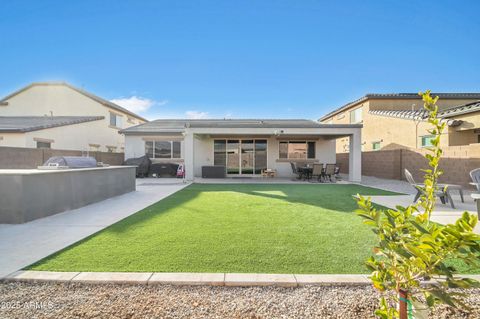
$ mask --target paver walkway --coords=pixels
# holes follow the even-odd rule
[[[137,179],[137,191],[112,198],[80,208],[22,224],[14,225],[0,224],[0,279],[11,273],[27,266],[92,234],[124,218],[129,216],[189,185],[178,179]]]

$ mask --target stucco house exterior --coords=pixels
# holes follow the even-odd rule
[[[124,152],[124,136],[118,133],[121,129],[147,122],[144,118],[116,104],[64,82],[43,82],[41,83],[33,83],[11,94],[0,100],[0,146],[36,148],[49,148],[69,150],[115,152]]]
[[[353,181],[361,181],[361,124],[323,124],[313,120],[221,119],[206,120],[198,119],[196,120],[157,120],[121,130],[125,137],[125,159],[148,155],[153,162],[170,162],[183,163],[187,181],[202,176],[202,167],[218,165],[226,167],[227,176],[255,177],[260,175],[262,169],[275,169],[280,177],[293,177],[290,162],[317,163],[336,163],[336,138],[346,138],[350,139],[349,179]]]
[[[372,151],[384,149],[419,148],[429,146],[431,136],[428,132],[429,126],[426,120],[426,116],[422,110],[423,104],[420,96],[416,93],[399,93],[395,94],[368,94],[361,98],[334,110],[319,119],[320,123],[337,124],[363,123],[362,138],[362,151]],[[432,93],[432,96],[439,96],[438,104],[440,111],[439,116],[446,122],[447,127],[441,139],[441,146],[451,146],[466,145],[480,142],[480,93]],[[340,138],[337,144],[337,153],[343,153],[348,152],[348,139]]]

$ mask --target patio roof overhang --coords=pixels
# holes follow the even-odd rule
[[[292,136],[313,136],[317,137],[322,136],[327,136],[333,138],[347,136],[358,133],[362,129],[362,124],[354,124],[350,125],[329,125],[314,127],[285,128],[281,127],[276,128],[252,127],[238,127],[234,128],[218,127],[205,127],[185,128],[185,134],[191,133],[195,135],[226,136],[267,136],[269,137],[274,136],[281,138]]]

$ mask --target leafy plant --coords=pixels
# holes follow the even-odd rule
[[[480,287],[479,282],[472,279],[455,276],[456,268],[447,262],[455,258],[472,267],[478,267],[480,258],[480,236],[472,232],[477,223],[477,216],[465,212],[454,224],[441,225],[430,221],[430,216],[434,209],[438,191],[437,180],[442,173],[438,166],[442,153],[440,145],[440,137],[446,125],[437,116],[438,108],[436,104],[438,97],[432,98],[429,91],[421,93],[424,103],[424,108],[429,114],[428,121],[433,127],[429,132],[435,136],[426,158],[428,159],[429,169],[424,170],[424,186],[420,188],[422,195],[418,202],[406,207],[398,206],[394,209],[381,210],[372,205],[370,199],[357,195],[358,215],[364,218],[364,223],[371,226],[379,241],[374,248],[374,255],[367,260],[367,267],[372,271],[371,279],[375,288],[382,292],[379,309],[374,313],[380,318],[398,318],[401,314],[395,305],[399,303],[400,294],[407,296],[409,302],[421,302],[422,295],[429,308],[441,303],[454,307],[468,308],[462,303],[461,294],[450,292],[448,288],[461,288]]]

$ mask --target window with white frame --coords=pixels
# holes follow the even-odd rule
[[[110,112],[110,126],[116,127],[118,128],[122,128],[123,118],[123,116],[112,112]]]
[[[362,118],[362,107],[361,107],[354,110],[350,111],[350,123],[352,124],[361,123],[363,119]]]
[[[435,136],[433,135],[428,135],[424,136],[421,136],[421,146],[424,147],[428,147],[433,146],[432,142],[435,138]]]
[[[150,158],[155,159],[153,158],[160,159],[181,159],[181,141],[145,141],[145,154]]]
[[[372,150],[380,150],[381,146],[381,142],[379,141],[374,141],[376,142],[372,142]]]
[[[315,141],[279,141],[279,159],[315,159]]]

